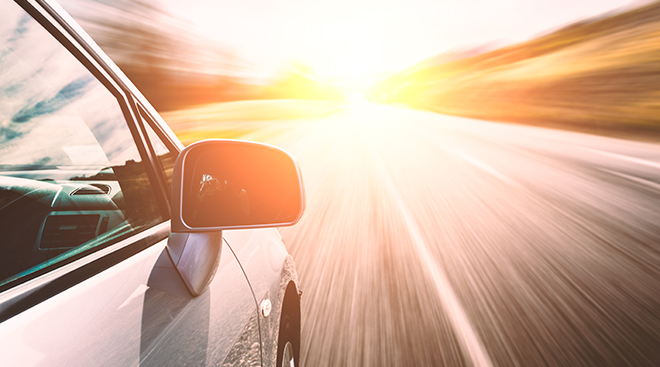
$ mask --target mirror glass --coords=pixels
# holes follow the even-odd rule
[[[239,227],[265,225],[289,225],[298,221],[303,209],[303,200],[301,182],[298,167],[292,158],[285,152],[273,147],[255,143],[236,141],[216,141],[200,145],[189,151],[185,158],[183,170],[183,201],[182,213],[184,222],[191,227]]]

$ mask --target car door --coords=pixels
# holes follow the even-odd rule
[[[0,353],[3,365],[29,366],[114,365],[175,365],[261,364],[256,302],[244,274],[232,250],[224,242],[217,274],[208,289],[198,297],[191,297],[165,250],[170,233],[168,176],[172,171],[165,162],[177,154],[176,144],[161,141],[159,125],[145,118],[125,81],[88,45],[78,43],[80,37],[67,31],[72,27],[66,15],[52,9],[52,3],[0,0],[0,205]],[[222,241],[221,233],[215,240]]]

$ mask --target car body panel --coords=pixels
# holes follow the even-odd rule
[[[248,277],[258,305],[267,299],[271,302],[273,312],[266,318],[260,312],[259,317],[262,337],[264,365],[275,365],[280,317],[286,289],[289,283],[293,281],[299,293],[297,285],[298,281],[294,263],[292,258],[287,252],[279,232],[275,229],[260,229],[256,230],[242,230],[224,231],[224,237],[234,250]]]
[[[9,319],[0,325],[0,353],[3,357],[3,365],[22,366],[119,365],[177,366],[182,365],[214,365],[223,360],[234,348],[238,348],[241,356],[252,355],[251,359],[260,365],[259,349],[248,349],[255,343],[235,345],[246,329],[258,330],[256,323],[256,306],[248,283],[237,261],[228,248],[224,248],[217,275],[207,291],[198,297],[191,297],[165,251],[166,239],[126,260]]]

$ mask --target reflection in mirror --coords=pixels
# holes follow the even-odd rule
[[[247,142],[218,140],[205,142],[191,149],[185,157],[183,178],[183,220],[190,227],[233,227],[276,224],[288,225],[297,221],[301,214],[304,204],[299,170],[294,160],[286,152],[270,146]]]

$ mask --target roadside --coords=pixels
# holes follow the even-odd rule
[[[385,80],[372,90],[370,99],[384,103],[401,103],[412,107],[448,114],[494,121],[512,122],[645,141],[660,141],[660,26],[660,1],[636,9],[581,21],[530,41],[450,62],[435,62],[431,59]]]
[[[195,141],[211,138],[217,138],[236,139],[249,137],[255,140],[254,134],[271,135],[289,127],[290,121],[321,118],[331,115],[341,110],[346,102],[340,101],[303,100],[290,99],[286,100],[254,100],[208,104],[192,108],[162,113],[164,119],[183,143],[187,145]],[[267,140],[268,136],[261,136],[260,140]]]

